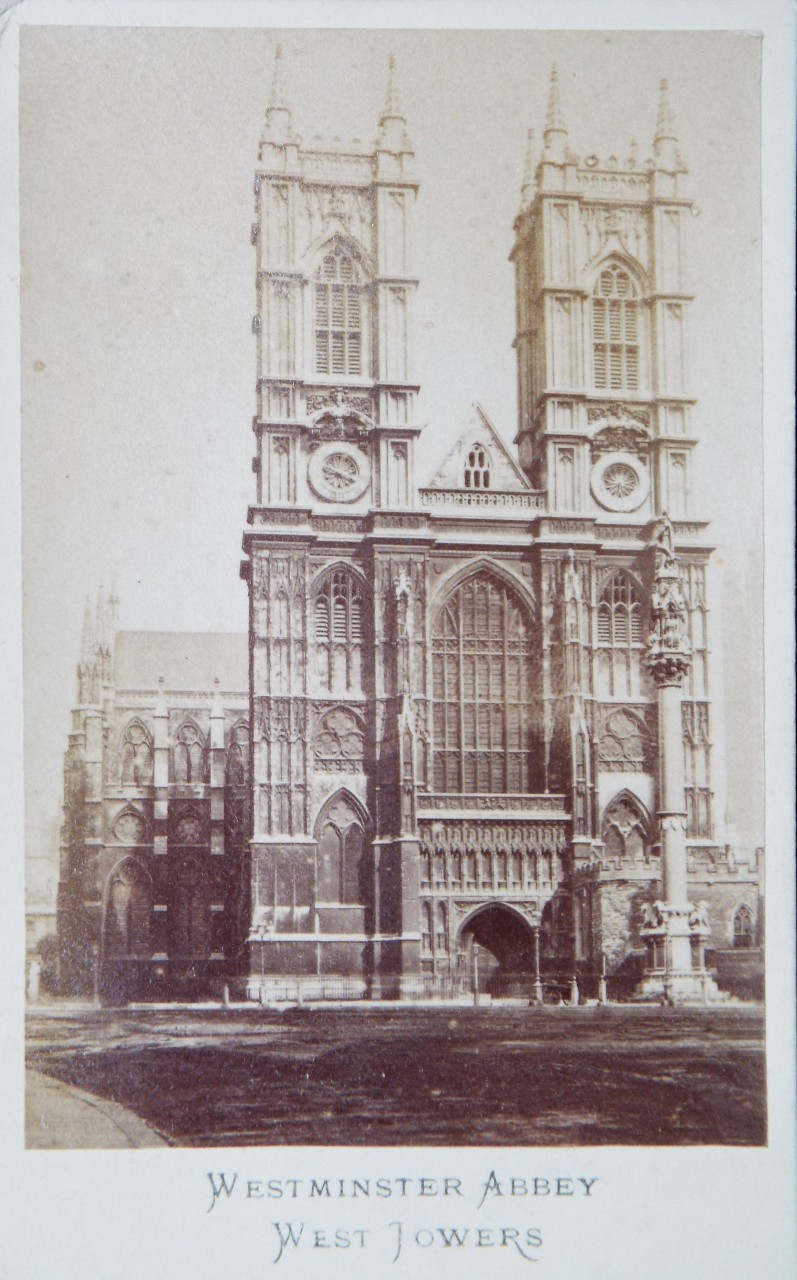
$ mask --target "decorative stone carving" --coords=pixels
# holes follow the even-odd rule
[[[172,829],[174,844],[198,844],[203,842],[205,833],[203,817],[195,808],[182,808],[174,819]]]
[[[126,844],[140,844],[146,839],[146,825],[144,819],[138,811],[132,808],[125,808],[117,817],[113,827],[114,837],[120,842]]]
[[[336,707],[322,715],[319,721],[314,740],[314,750],[316,765],[323,770],[330,771],[334,770],[355,771],[362,768],[365,750],[364,726],[359,718],[351,711],[342,707]]]
[[[659,686],[680,685],[691,666],[692,651],[687,631],[687,606],[677,560],[674,553],[672,524],[666,514],[662,518],[652,545],[655,557],[655,579],[651,605],[653,627],[649,638],[646,662],[652,677]]]
[[[598,742],[598,754],[601,768],[611,771],[643,771],[651,768],[652,744],[647,728],[639,715],[622,707],[605,714]]]

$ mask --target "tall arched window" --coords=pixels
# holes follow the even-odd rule
[[[640,387],[639,305],[635,286],[630,274],[617,264],[611,264],[602,270],[594,288],[592,302],[593,365],[595,388],[600,389],[634,391]]]
[[[747,949],[753,947],[755,943],[754,918],[751,908],[747,904],[742,904],[735,913],[733,920],[733,947],[739,949]]]
[[[357,260],[337,241],[324,257],[316,274],[315,291],[315,345],[316,371],[321,374],[346,375],[361,375],[364,371],[364,337],[363,328],[364,292],[361,281],[361,274]]]
[[[351,803],[343,796],[332,802],[323,813],[318,833],[317,898],[320,902],[334,902],[365,905],[367,897],[366,887],[367,877],[365,837],[361,818]]]
[[[205,781],[205,740],[200,730],[192,721],[187,721],[179,731],[173,750],[173,763],[174,781],[180,783],[201,783]]]
[[[121,786],[144,786],[151,782],[153,773],[152,740],[150,734],[142,723],[136,719],[128,725],[122,737],[121,752]]]
[[[611,575],[602,588],[597,611],[598,678],[600,696],[635,698],[641,693],[643,641],[643,611],[640,591],[629,575],[621,571]]]
[[[637,862],[648,859],[650,841],[647,822],[641,806],[631,795],[624,793],[615,798],[606,808],[601,827],[601,834],[604,842],[606,859],[626,862]]]
[[[511,589],[484,572],[461,584],[438,612],[432,631],[434,763],[434,785],[438,791],[482,793],[530,791],[530,723],[531,719],[530,638],[526,612]]]
[[[152,902],[152,888],[150,878],[142,865],[133,859],[127,859],[114,870],[109,881],[104,934],[104,949],[106,956],[113,958],[145,958],[151,954],[150,929]]]
[[[357,578],[345,569],[337,569],[324,578],[317,591],[314,608],[314,631],[318,657],[318,673],[323,684],[331,690],[344,691],[359,687],[361,676],[361,656],[363,636],[363,594]]]
[[[249,732],[247,723],[241,720],[232,730],[226,758],[226,770],[225,779],[228,786],[242,786],[246,782],[249,748]]]

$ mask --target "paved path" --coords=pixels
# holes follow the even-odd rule
[[[26,1145],[29,1149],[126,1148],[160,1147],[169,1145],[160,1134],[123,1106],[67,1085],[33,1070],[26,1070],[26,1104],[25,1123]]]

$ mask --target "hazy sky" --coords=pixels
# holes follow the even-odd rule
[[[303,137],[373,140],[384,96],[387,56],[397,55],[400,92],[417,155],[416,268],[421,280],[417,308],[422,476],[431,475],[477,398],[510,443],[516,427],[513,274],[509,259],[528,127],[543,131],[550,62],[558,62],[564,114],[576,153],[625,156],[634,137],[643,159],[651,152],[660,78],[667,77],[699,214],[691,221],[690,272],[696,297],[692,310],[691,370],[699,438],[695,515],[710,518],[734,613],[725,630],[731,812],[745,844],[762,840],[760,559],[761,525],[758,40],[752,36],[704,33],[409,32],[61,28],[23,29],[21,47],[21,157],[24,632],[27,803],[30,852],[41,853],[58,820],[61,778],[85,595],[116,571],[123,627],[245,631],[247,597],[237,574],[246,506],[254,497],[251,420],[255,409],[254,274],[252,181],[275,44],[281,40],[295,127]]]

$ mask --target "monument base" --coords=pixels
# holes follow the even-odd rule
[[[729,999],[728,995],[720,989],[707,970],[675,970],[653,969],[646,973],[637,987],[634,996],[635,1000],[655,1001],[675,1005],[720,1003]]]

